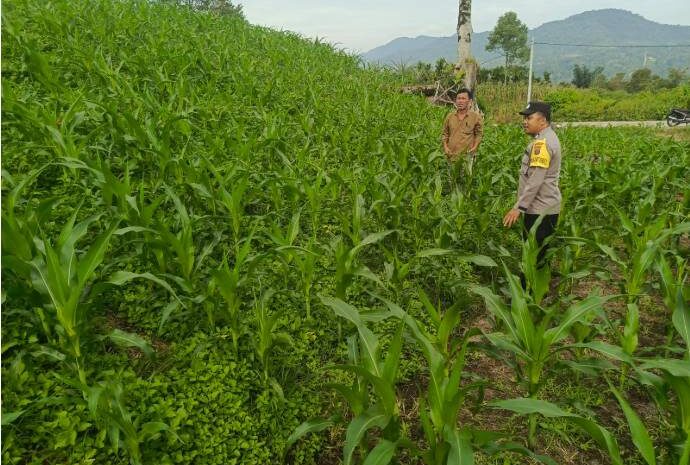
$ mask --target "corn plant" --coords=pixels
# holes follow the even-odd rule
[[[307,319],[311,319],[311,290],[316,277],[315,274],[317,261],[321,256],[318,244],[315,244],[311,238],[306,247],[294,246],[281,246],[275,249],[280,255],[289,257],[299,273],[301,290],[305,305],[305,313]]]
[[[626,231],[625,242],[630,257],[629,262],[620,257],[613,248],[598,240],[586,241],[602,251],[616,264],[623,273],[624,279],[621,289],[627,296],[627,310],[624,320],[622,331],[615,331],[618,335],[621,346],[628,355],[633,355],[638,345],[639,319],[639,309],[638,300],[647,281],[647,276],[654,264],[663,244],[670,237],[687,232],[690,228],[690,223],[686,222],[670,227],[665,227],[667,219],[662,216],[654,223],[646,226],[636,226],[624,213],[618,212]],[[622,373],[621,383],[625,377],[625,373]]]
[[[284,399],[283,389],[278,382],[272,375],[273,350],[279,346],[284,346],[288,347],[293,345],[293,341],[289,334],[283,331],[278,331],[280,324],[280,319],[285,310],[285,307],[269,312],[269,305],[270,301],[275,292],[273,289],[267,289],[262,294],[258,301],[254,303],[254,317],[257,331],[254,334],[253,344],[263,369],[264,382],[270,384],[279,395],[281,399]]]
[[[94,279],[96,270],[103,260],[109,241],[117,227],[117,223],[113,224],[93,241],[87,252],[78,255],[74,244],[86,234],[90,224],[99,218],[91,217],[75,225],[78,209],[64,226],[55,246],[42,234],[40,238],[36,238],[38,254],[31,259],[33,287],[45,296],[49,305],[54,312],[59,325],[57,329],[62,341],[61,345],[71,353],[79,365],[81,357],[81,342],[85,313],[85,308],[83,304],[84,292],[88,284]],[[83,377],[82,368],[79,375]]]
[[[562,418],[575,425],[589,435],[601,447],[606,451],[613,465],[623,465],[623,461],[620,455],[620,449],[615,437],[605,428],[594,421],[583,416],[568,412],[548,401],[532,398],[516,398],[514,399],[502,400],[491,403],[491,406],[512,411],[516,413],[532,417],[539,415],[550,418]]]
[[[594,313],[601,312],[603,303],[610,298],[593,295],[573,304],[563,313],[558,306],[543,308],[526,300],[525,293],[516,277],[507,268],[504,263],[504,272],[509,285],[511,302],[509,307],[502,302],[501,298],[488,288],[474,285],[471,290],[483,298],[487,308],[492,314],[505,328],[505,332],[496,332],[484,335],[493,345],[514,355],[520,362],[513,365],[517,378],[524,382],[530,399],[538,399],[540,389],[543,382],[543,373],[555,362],[555,358],[565,345],[563,341],[568,335],[569,328],[576,322],[581,321]],[[536,439],[536,416],[531,414],[528,440],[529,446],[534,446]]]
[[[478,386],[461,386],[461,379],[465,363],[465,357],[470,338],[479,332],[468,329],[462,337],[451,342],[452,331],[459,322],[460,314],[457,306],[452,306],[442,316],[426,298],[422,297],[426,307],[430,311],[437,335],[429,334],[418,321],[393,302],[381,298],[393,315],[403,321],[418,344],[428,363],[429,377],[429,387],[426,396],[420,399],[420,417],[429,449],[421,454],[425,464],[435,465],[472,463],[474,454],[471,442],[471,434],[468,428],[458,426],[458,414],[468,391]]]
[[[125,449],[129,457],[129,462],[133,465],[142,465],[142,445],[164,432],[176,439],[180,439],[170,428],[168,424],[158,421],[143,422],[143,415],[131,412],[127,407],[125,401],[125,390],[119,374],[112,371],[108,371],[103,374],[103,379],[92,384],[87,383],[86,380],[79,381],[60,375],[55,375],[63,382],[81,392],[82,399],[68,399],[72,402],[85,402],[98,427],[103,429],[110,441],[112,451],[117,454],[121,448]]]
[[[348,346],[349,364],[333,367],[352,373],[355,378],[352,385],[336,384],[330,385],[345,397],[354,416],[347,429],[343,453],[343,464],[348,465],[352,464],[356,450],[360,450],[363,464],[375,463],[388,464],[393,457],[396,448],[400,446],[409,446],[409,441],[403,435],[395,388],[396,377],[399,365],[402,348],[402,325],[398,330],[392,340],[386,357],[381,356],[381,341],[366,325],[366,320],[357,309],[337,298],[321,297],[321,301],[333,310],[335,314],[354,324],[359,336],[359,345],[354,338],[349,339]],[[367,435],[372,428],[382,429],[382,435],[374,449],[369,449]],[[370,389],[373,394],[373,402],[370,398]]]
[[[674,287],[673,281],[666,283],[667,289],[672,287],[676,292],[677,300],[673,301],[673,326],[686,348],[668,348],[667,352],[671,350],[677,353],[682,353],[682,359],[664,357],[648,358],[633,358],[623,348],[597,341],[575,345],[597,351],[609,358],[622,363],[632,369],[633,379],[647,388],[661,411],[669,413],[674,422],[666,427],[670,453],[678,465],[687,465],[690,458],[690,350],[690,307],[683,295],[683,286]],[[610,388],[620,405],[629,426],[633,442],[647,463],[652,464],[656,463],[656,453],[644,423],[626,400],[624,393],[614,387],[607,379]],[[684,272],[680,269],[679,276]]]
[[[686,341],[690,340],[690,318],[687,314],[688,303],[690,300],[690,287],[687,283],[688,269],[687,261],[681,260],[678,256],[675,265],[676,271],[675,276],[665,256],[661,255],[657,262],[657,270],[661,279],[661,285],[663,293],[664,302],[667,308],[671,311],[673,325],[677,331]],[[668,346],[672,342],[673,334],[673,327],[669,327]],[[688,345],[686,354],[690,359],[690,345]]]
[[[378,242],[395,231],[389,230],[370,234],[360,241],[354,233],[352,237],[356,237],[358,241],[352,246],[347,245],[342,238],[338,238],[332,248],[334,250],[336,269],[335,279],[336,287],[336,296],[342,300],[346,298],[346,293],[356,276],[360,276],[376,282],[380,282],[379,278],[366,266],[357,261],[357,256],[364,247]],[[353,226],[353,230],[357,230],[357,226]]]
[[[690,367],[687,358],[683,360],[659,357],[654,359],[637,358],[633,360],[621,349],[601,343],[591,343],[582,345],[595,350],[613,359],[625,363],[633,369],[634,379],[647,388],[663,416],[664,412],[669,413],[672,420],[670,426],[664,419],[664,429],[667,433],[663,439],[667,446],[673,465],[688,465],[690,458]],[[657,464],[658,451],[662,445],[654,446],[644,422],[627,400],[624,394],[619,390],[606,378],[610,389],[620,406],[628,425],[633,443],[648,465]]]
[[[228,260],[224,256],[221,266],[211,273],[211,291],[217,289],[225,303],[218,306],[221,318],[230,328],[235,354],[239,349],[239,339],[242,333],[242,322],[240,308],[242,303],[243,291],[247,284],[255,264],[254,257],[250,256],[252,238],[250,234],[234,257],[232,269],[228,264]],[[213,322],[214,316],[210,313],[209,317]]]

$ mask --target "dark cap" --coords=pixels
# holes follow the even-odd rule
[[[518,113],[525,116],[538,112],[544,115],[547,121],[551,121],[551,105],[545,102],[537,101],[531,101],[523,110]]]

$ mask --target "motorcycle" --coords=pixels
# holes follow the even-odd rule
[[[686,124],[690,123],[690,109],[672,108],[666,117],[666,121],[669,126],[676,126],[682,123]]]

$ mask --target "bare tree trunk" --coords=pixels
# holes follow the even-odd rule
[[[476,89],[475,88],[478,70],[478,65],[471,52],[471,38],[472,34],[471,15],[471,6],[472,0],[459,0],[459,10],[457,27],[458,43],[458,63],[455,69],[462,70],[464,86],[472,90]]]

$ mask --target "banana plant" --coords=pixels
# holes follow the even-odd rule
[[[603,303],[611,298],[593,295],[573,304],[564,312],[557,306],[543,308],[534,303],[528,303],[525,293],[518,280],[507,268],[504,262],[504,272],[509,285],[511,303],[509,307],[490,289],[480,286],[470,287],[471,291],[483,297],[487,308],[498,322],[505,328],[505,332],[495,332],[485,335],[491,344],[514,355],[521,362],[513,365],[517,378],[526,384],[527,393],[530,399],[538,399],[540,389],[543,383],[543,376],[550,364],[555,364],[558,353],[566,347],[564,340],[568,335],[570,327],[575,323],[587,318],[591,315],[602,311]],[[530,415],[528,443],[532,448],[536,443],[537,424],[535,415]]]

